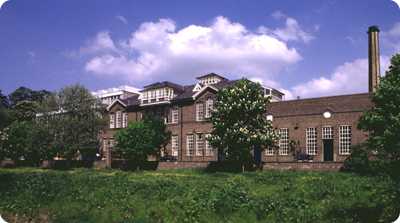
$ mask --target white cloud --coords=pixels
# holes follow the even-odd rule
[[[125,24],[128,24],[128,20],[123,16],[122,15],[119,15],[115,16],[116,19]]]
[[[259,33],[272,34],[285,42],[290,41],[302,41],[306,43],[307,43],[314,39],[313,35],[304,31],[300,26],[297,20],[286,15],[279,11],[275,11],[271,16],[275,19],[280,20],[285,20],[285,27],[281,28],[271,29],[268,28],[263,26],[259,27]],[[315,25],[314,28],[317,32],[319,29],[319,25]]]
[[[382,41],[385,46],[396,52],[400,51],[400,22],[396,22],[390,30],[382,32]]]
[[[1,9],[4,3],[8,1],[9,0],[0,0],[0,9]]]
[[[252,32],[240,23],[235,23],[224,17],[219,16],[208,26],[190,25],[179,30],[171,19],[161,19],[157,22],[145,22],[134,32],[128,40],[121,41],[117,44],[111,39],[108,32],[100,32],[91,45],[83,48],[89,51],[105,52],[99,54],[88,61],[85,67],[86,71],[99,75],[123,76],[132,81],[137,81],[161,79],[172,79],[180,81],[187,80],[193,81],[193,76],[210,72],[217,72],[223,74],[233,74],[237,76],[245,76],[252,75],[262,77],[266,79],[271,79],[286,67],[299,61],[301,57],[295,48],[288,47],[286,43],[272,35]]]
[[[302,98],[315,97],[320,96],[337,95],[368,92],[368,59],[364,58],[362,59],[357,59],[353,61],[345,63],[337,67],[329,77],[322,76],[318,78],[313,79],[305,83],[300,84],[295,86],[291,89],[291,94],[295,97],[299,96]],[[385,70],[389,67],[389,58],[385,56],[381,56],[381,74],[383,75]]]
[[[86,46],[80,48],[79,52],[82,54],[92,53],[105,52],[116,52],[118,51],[115,45],[113,40],[111,39],[110,34],[108,31],[100,31],[96,36],[96,37],[88,41],[87,40]]]
[[[396,3],[399,8],[400,6],[400,0],[391,0]]]

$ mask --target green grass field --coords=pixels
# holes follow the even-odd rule
[[[10,222],[105,222],[109,223],[120,222],[316,222],[391,222],[400,211],[399,190],[388,178],[364,177],[346,173],[282,172],[251,172],[242,174],[226,173],[208,173],[193,170],[138,172],[127,172],[112,170],[99,171],[83,169],[77,169],[69,171],[62,171],[22,168],[18,169],[0,169],[0,214]]]

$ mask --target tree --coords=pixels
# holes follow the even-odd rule
[[[170,138],[170,132],[166,131],[166,126],[162,120],[157,118],[149,117],[145,117],[143,121],[134,122],[129,124],[127,128],[119,130],[115,135],[116,143],[116,149],[115,151],[119,154],[125,159],[137,162],[142,162],[147,160],[148,156],[152,155],[159,156],[160,152],[160,148],[166,145]]]
[[[105,123],[103,116],[105,109],[101,102],[96,98],[84,87],[78,84],[76,85],[68,86],[64,88],[54,96],[48,96],[40,108],[42,113],[40,118],[54,137],[54,145],[60,153],[58,154],[69,160],[77,156],[78,151],[82,154],[91,151],[97,151],[99,144],[99,132],[104,127]]]
[[[7,96],[3,94],[1,90],[0,91],[0,108],[8,108],[9,106],[9,101]]]
[[[223,89],[217,93],[217,99],[215,105],[215,109],[212,113],[211,120],[213,127],[209,140],[211,145],[219,150],[219,154],[222,154],[226,160],[235,161],[242,164],[242,168],[245,163],[254,162],[251,152],[255,149],[264,149],[273,145],[276,140],[276,135],[273,130],[271,122],[266,119],[266,109],[270,99],[264,96],[261,85],[250,81],[246,79],[242,79],[231,86]]]
[[[374,154],[377,159],[387,164],[387,167],[394,166],[400,167],[400,55],[398,54],[391,58],[391,64],[385,76],[380,79],[379,85],[372,97],[372,101],[374,105],[372,109],[364,113],[359,122],[358,128],[369,133],[369,137],[366,143],[366,148],[369,152]]]
[[[51,137],[43,126],[35,122],[31,121],[15,121],[6,128],[0,133],[0,158],[6,157],[16,161],[23,159],[28,161],[32,164],[37,165],[41,162],[40,161],[54,157],[55,153],[54,149],[52,145]]]
[[[7,96],[3,95],[1,89],[0,92],[0,130],[9,124],[10,120],[9,107],[9,102]]]

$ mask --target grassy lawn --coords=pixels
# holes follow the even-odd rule
[[[46,170],[27,168],[18,169],[0,169],[0,214],[11,222],[78,222],[224,222],[391,222],[400,210],[399,191],[389,179],[374,177],[364,177],[346,173],[284,172],[251,172],[242,174],[224,173],[208,173],[192,170],[129,172],[110,170],[99,171],[83,169],[64,171]]]

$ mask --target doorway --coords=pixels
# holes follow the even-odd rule
[[[323,140],[324,154],[324,161],[333,161],[333,139],[325,139]]]

